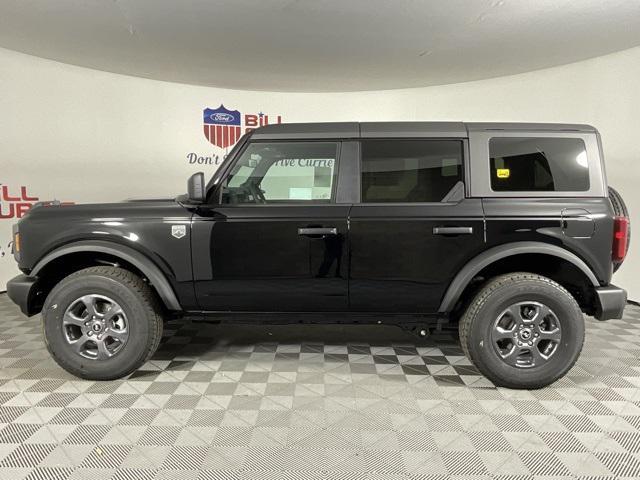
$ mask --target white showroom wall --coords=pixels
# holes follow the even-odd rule
[[[72,66],[0,49],[0,209],[0,245],[6,253],[0,260],[0,291],[16,270],[7,250],[11,225],[25,197],[79,202],[96,201],[115,201],[131,197],[170,196],[184,192],[187,175],[201,169],[209,175],[216,169],[215,162],[209,165],[190,165],[189,155],[215,158],[225,153],[210,144],[202,132],[202,109],[224,105],[243,114],[266,113],[272,123],[280,115],[283,122],[366,120],[444,120],[590,123],[602,133],[610,183],[621,191],[633,214],[640,211],[640,170],[637,165],[640,156],[636,128],[640,97],[637,81],[640,76],[640,47],[582,62],[518,75],[466,83],[425,88],[371,92],[306,94],[235,91],[168,83],[113,74]],[[634,244],[629,258],[614,280],[629,289],[631,298],[640,300],[640,247]]]

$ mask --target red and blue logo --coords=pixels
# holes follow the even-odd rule
[[[212,109],[208,108],[204,109],[204,133],[207,139],[214,145],[220,148],[226,148],[236,143],[242,134],[241,130],[241,115],[239,111],[232,111],[227,109],[222,105],[216,109]]]
[[[269,116],[261,112],[256,114],[242,114],[237,110],[230,110],[221,105],[217,109],[205,108],[203,112],[204,127],[204,134],[208,141],[215,146],[225,149],[234,145],[240,138],[245,133],[253,129],[258,128],[273,123],[282,123],[282,117],[278,115],[270,119]]]

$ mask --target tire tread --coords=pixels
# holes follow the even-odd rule
[[[147,319],[151,324],[149,341],[147,343],[146,353],[124,373],[119,372],[113,375],[101,375],[99,380],[110,380],[120,378],[130,374],[150,359],[157,349],[162,338],[163,328],[163,319],[161,306],[159,301],[149,285],[141,278],[132,272],[118,267],[104,266],[95,266],[79,270],[67,276],[55,286],[47,298],[43,312],[47,311],[47,305],[57,292],[66,285],[88,276],[97,276],[113,279],[139,297],[144,308]],[[90,378],[84,372],[55,354],[47,341],[47,348],[56,361],[66,370],[84,378]],[[44,329],[44,316],[43,318],[43,331]],[[91,378],[99,379],[92,376]]]
[[[474,365],[478,364],[477,359],[473,355],[469,347],[469,338],[471,330],[471,326],[477,317],[478,313],[487,302],[495,291],[508,284],[514,284],[525,282],[534,282],[555,289],[566,297],[567,301],[572,302],[572,307],[580,311],[580,307],[574,297],[562,286],[556,282],[548,278],[538,274],[526,272],[515,272],[498,276],[489,280],[483,288],[482,287],[471,302],[459,321],[459,336],[462,349],[465,355]],[[577,355],[570,364],[564,371],[559,373],[551,382],[542,382],[526,387],[534,389],[541,388],[558,379],[563,376],[565,372],[570,370],[578,359]],[[510,385],[505,384],[502,386],[507,386],[511,388],[523,388],[518,384],[514,383]],[[580,348],[582,348],[584,341],[583,336]]]

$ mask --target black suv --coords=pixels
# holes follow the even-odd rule
[[[14,228],[14,255],[23,274],[8,282],[8,294],[27,316],[42,312],[46,342],[54,359],[69,372],[87,379],[113,379],[129,374],[153,354],[162,336],[163,319],[181,316],[225,322],[314,322],[395,323],[420,334],[457,325],[464,352],[494,384],[517,388],[543,387],[564,375],[576,361],[584,342],[584,312],[601,320],[622,317],[627,292],[611,284],[612,274],[626,256],[630,225],[622,198],[607,186],[598,131],[586,125],[403,122],[399,123],[330,123],[271,125],[246,133],[206,185],[202,172],[190,177],[187,194],[172,200],[135,201],[113,204],[64,206],[53,203],[35,206]]]

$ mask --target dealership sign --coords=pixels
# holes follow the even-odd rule
[[[186,155],[188,163],[192,165],[219,165],[224,158],[226,151],[236,143],[244,133],[269,124],[277,124],[282,123],[282,115],[269,115],[262,112],[256,113],[242,113],[237,110],[229,110],[222,104],[217,108],[204,108],[203,113],[203,131],[205,137],[217,150],[207,155],[200,155],[192,151]]]
[[[217,109],[205,108],[203,112],[203,117],[204,123],[203,127],[205,136],[213,145],[224,149],[234,145],[244,133],[253,129],[272,123],[281,123],[281,116],[269,118],[269,116],[261,112],[256,114],[242,114],[237,110],[230,110],[221,105]]]

